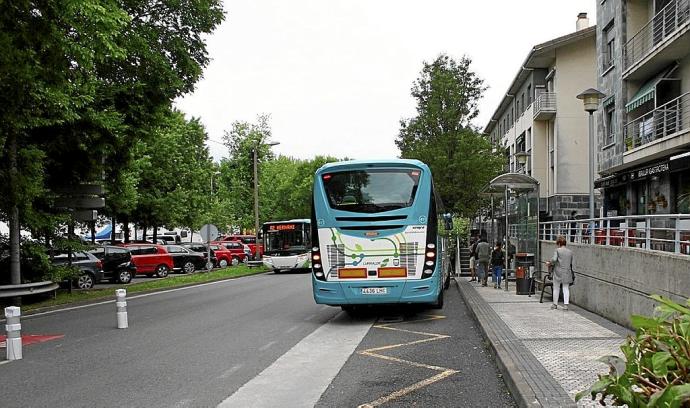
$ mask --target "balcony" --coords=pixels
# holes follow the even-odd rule
[[[690,47],[690,0],[673,0],[651,18],[649,22],[626,43],[623,48],[623,78],[630,80],[639,80],[647,77],[670,63],[687,55]]]
[[[631,121],[625,125],[625,135],[626,151],[630,151],[640,147],[670,136],[688,132],[690,125],[690,92],[684,94],[653,110]]]
[[[541,92],[536,98],[533,104],[533,119],[542,121],[552,119],[556,114],[556,93],[552,92]]]

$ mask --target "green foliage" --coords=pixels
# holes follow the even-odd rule
[[[684,306],[657,295],[649,296],[660,303],[655,317],[633,316],[632,323],[637,332],[635,336],[629,336],[621,349],[625,358],[609,355],[599,360],[610,365],[609,374],[599,375],[599,380],[588,389],[575,396],[578,401],[586,395],[591,395],[592,399],[603,401],[607,396],[611,396],[616,406],[626,405],[631,408],[652,407],[677,408],[690,407],[690,298]]]
[[[396,143],[401,152],[401,157],[421,160],[431,168],[437,188],[448,211],[465,216],[472,216],[479,206],[478,194],[483,186],[501,171],[503,160],[502,156],[494,151],[489,139],[472,127],[470,123],[478,114],[477,104],[485,88],[482,81],[470,68],[471,60],[465,56],[457,62],[444,54],[431,63],[425,63],[419,77],[415,82],[412,89],[412,96],[417,100],[417,116],[401,121],[401,128]]]

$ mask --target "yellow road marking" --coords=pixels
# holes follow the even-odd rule
[[[417,322],[438,320],[446,318],[445,316],[435,315],[427,315],[426,319],[376,325],[372,326],[376,328],[409,333],[419,335],[428,336],[429,338],[403,343],[372,348],[358,352],[361,355],[398,363],[415,367],[427,369],[441,372],[433,376],[396,391],[392,393],[381,397],[371,402],[360,405],[358,408],[371,408],[379,406],[397,399],[425,387],[442,380],[458,372],[457,370],[406,360],[377,353],[378,352],[406,346],[411,346],[449,338],[451,336],[434,333],[430,333],[403,329],[391,326],[396,325]]]

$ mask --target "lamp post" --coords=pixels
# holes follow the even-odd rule
[[[258,147],[263,144],[259,142],[255,144],[253,151],[253,161],[254,183],[254,204],[255,226],[256,241],[255,250],[256,251],[255,256],[257,260],[261,260],[261,254],[259,250],[259,245],[258,241],[259,235],[259,205],[258,182]],[[278,142],[272,142],[264,144],[267,146],[275,146],[281,144]]]
[[[589,242],[593,243],[594,219],[594,148],[594,135],[593,114],[598,108],[599,102],[605,95],[601,92],[593,88],[590,88],[577,95],[577,98],[583,101],[584,109],[589,115],[589,163],[588,167],[589,173],[589,211],[590,225],[589,230],[592,235]]]

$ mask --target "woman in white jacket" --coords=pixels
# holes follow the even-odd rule
[[[561,286],[562,285],[564,302],[563,310],[568,310],[569,300],[569,287],[573,282],[573,274],[572,269],[573,257],[573,253],[570,249],[566,248],[566,238],[563,236],[559,236],[556,241],[557,247],[550,262],[546,262],[548,267],[553,266],[553,272],[552,276],[553,282],[553,303],[550,309],[557,309]]]

